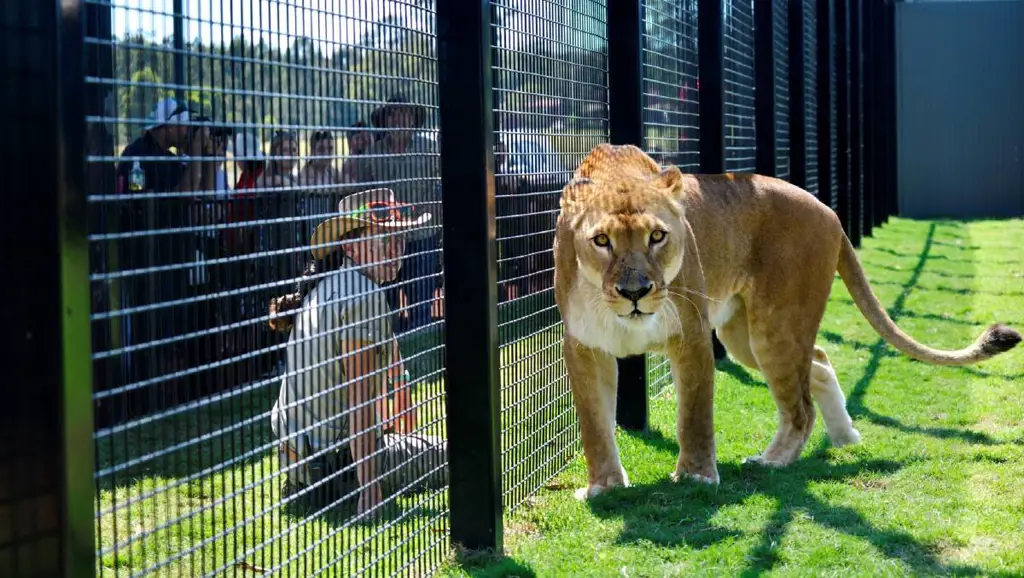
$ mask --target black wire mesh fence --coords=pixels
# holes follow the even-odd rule
[[[773,40],[772,44],[775,58],[775,166],[776,176],[785,180],[791,179],[790,127],[790,96],[789,85],[790,81],[789,44],[789,2],[773,2],[772,9]]]
[[[699,139],[698,68],[698,10],[696,1],[643,0],[644,17],[643,56],[645,149],[661,165],[675,165],[688,172],[698,172],[700,159]],[[646,358],[648,395],[653,397],[663,393],[674,395],[671,389],[671,372],[667,358],[659,354],[649,354]]]
[[[471,423],[449,420],[447,372],[456,373],[447,344],[461,328],[446,325],[445,290],[444,259],[459,259],[459,245],[442,247],[443,206],[459,208],[441,184],[464,183],[441,173],[441,160],[468,153],[463,142],[441,142],[442,123],[471,122],[457,117],[441,119],[441,55],[437,0],[282,1],[158,0],[143,3],[81,0],[84,133],[82,188],[87,209],[93,418],[94,555],[96,575],[429,575],[450,561],[455,522],[478,514],[449,478],[448,428]],[[817,195],[821,163],[827,163],[833,195],[852,185],[852,219],[869,229],[878,222],[865,196],[884,164],[869,160],[868,119],[881,115],[869,87],[878,86],[867,17],[882,18],[882,3],[846,2],[849,42],[837,49],[835,12],[829,10],[829,61],[820,62],[816,2],[773,2],[770,25],[755,31],[756,2],[723,0],[721,12],[699,11],[697,1],[638,1],[636,117],[610,110],[610,74],[623,74],[608,46],[616,25],[604,0],[496,0],[465,11],[485,18],[492,102],[493,158],[497,295],[499,423],[480,436],[498,436],[500,481],[492,484],[505,512],[522,504],[578,455],[576,416],[561,357],[562,324],[554,304],[552,244],[561,188],[587,152],[614,134],[631,134],[659,163],[698,173],[701,165],[701,95],[722,95],[723,156],[729,171],[753,171],[760,147],[770,150],[777,176],[788,179],[800,148],[807,189]],[[769,27],[775,77],[770,125],[762,130],[758,118],[756,35]],[[643,396],[671,395],[671,372],[663,355],[646,356]],[[722,30],[722,74],[699,71],[699,30]],[[0,533],[0,574],[19,575],[4,556],[18,545],[17,536]],[[831,158],[819,159],[819,113],[829,124]],[[838,130],[836,94],[848,94],[849,130]],[[850,179],[837,183],[836,155],[849,150]],[[830,105],[819,107],[819,82],[830,83]],[[477,542],[494,541],[496,520],[489,520]],[[0,507],[36,497],[3,494]],[[0,68],[7,76],[26,73],[8,60]],[[759,143],[774,134],[774,150]]]
[[[603,2],[540,1],[527,3],[510,0],[494,1],[492,41],[495,117],[495,167],[499,277],[499,336],[501,347],[501,453],[504,505],[512,510],[567,465],[578,448],[578,435],[569,384],[561,359],[562,328],[552,290],[554,265],[552,246],[561,190],[576,166],[595,145],[608,139],[606,9]]]
[[[90,129],[107,137],[88,151],[92,262],[96,429],[97,573],[215,575],[246,570],[294,575],[356,575],[372,568],[426,572],[445,559],[447,513],[443,427],[442,326],[439,237],[441,225],[436,103],[436,58],[432,3],[369,2],[339,13],[305,3],[165,2],[105,7],[112,23],[109,36],[86,37],[87,49],[109,60],[109,74],[88,77],[87,84],[106,96],[87,119]],[[366,526],[367,519],[385,519],[383,527]]]
[[[816,0],[804,0],[804,68],[802,72],[804,76],[805,128],[805,177],[804,188],[813,194],[818,195],[819,179],[819,173],[818,120],[820,112],[818,104],[818,81],[817,34]]]
[[[723,24],[724,33],[725,141],[725,169],[729,172],[754,172],[756,159],[755,96],[756,85],[754,71],[754,0],[723,0],[724,11]]]

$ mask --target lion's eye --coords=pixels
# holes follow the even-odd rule
[[[654,230],[650,235],[650,243],[654,244],[662,242],[666,238],[666,233],[661,230]]]
[[[593,238],[593,242],[599,247],[606,247],[610,246],[610,238],[605,234],[599,234]]]

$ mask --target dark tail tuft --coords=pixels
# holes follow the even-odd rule
[[[993,324],[988,329],[982,344],[982,348],[985,353],[991,356],[997,355],[1003,353],[1012,349],[1022,341],[1022,337],[1019,332],[1011,328],[1001,324]]]

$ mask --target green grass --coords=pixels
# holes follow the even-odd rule
[[[716,423],[722,484],[716,488],[667,481],[675,460],[673,395],[668,387],[651,403],[653,428],[648,435],[618,434],[623,458],[634,485],[585,505],[572,499],[572,490],[585,483],[585,467],[575,439],[575,421],[560,359],[558,328],[539,330],[553,322],[550,311],[501,328],[503,342],[519,341],[502,350],[503,455],[506,503],[518,506],[505,517],[506,558],[454,556],[447,541],[447,496],[442,493],[399,497],[380,526],[346,524],[344,507],[311,517],[279,507],[281,478],[272,452],[267,413],[277,392],[276,383],[105,439],[97,447],[100,468],[144,457],[136,467],[100,478],[97,545],[107,551],[98,562],[99,575],[256,576],[273,569],[275,576],[351,576],[376,563],[382,575],[412,574],[441,564],[441,575],[520,576],[641,576],[762,574],[809,575],[1006,574],[1024,571],[1024,348],[974,368],[938,368],[907,360],[879,341],[837,280],[820,339],[835,364],[864,444],[840,450],[829,449],[820,422],[801,461],[786,470],[772,471],[740,465],[742,458],[761,451],[775,431],[774,406],[759,375],[728,363],[721,364],[716,383]],[[1024,221],[935,223],[895,219],[865,242],[861,254],[876,290],[905,330],[936,347],[961,347],[989,322],[999,320],[1024,328]],[[443,435],[443,383],[429,377],[415,394],[427,432]],[[415,376],[428,376],[439,359],[423,352],[437,346],[437,336],[421,335],[401,343]],[[502,307],[503,321],[551,307],[550,294],[526,298]]]
[[[585,484],[585,464],[580,456],[542,492],[505,518],[505,557],[476,556],[445,566],[444,575],[503,576],[816,576],[1021,575],[1024,565],[1024,348],[970,368],[940,368],[909,360],[881,341],[857,311],[838,276],[819,338],[835,365],[857,428],[864,438],[861,445],[836,450],[829,446],[820,419],[801,460],[787,469],[773,471],[740,463],[765,448],[776,428],[774,405],[759,373],[723,362],[716,377],[715,417],[721,485],[717,487],[667,480],[676,458],[674,399],[670,386],[651,403],[652,427],[648,434],[617,433],[624,464],[634,484],[584,504],[573,499],[572,490]],[[1002,321],[1024,329],[1024,221],[930,222],[893,219],[864,242],[860,254],[880,299],[905,330],[934,347],[957,348],[967,344],[990,322]]]
[[[445,491],[397,496],[387,507],[382,524],[353,524],[350,502],[317,514],[282,504],[282,484],[268,414],[277,396],[278,380],[269,379],[220,400],[206,399],[193,408],[180,408],[112,435],[104,433],[97,443],[98,481],[96,542],[102,553],[97,562],[97,575],[220,576],[272,574],[305,577],[324,569],[323,576],[352,576],[372,566],[380,572],[418,572],[449,560],[447,495]],[[514,300],[501,306],[502,372],[503,439],[506,495],[514,504],[563,468],[577,446],[571,402],[560,361],[558,318],[550,292]],[[400,338],[400,348],[417,385],[413,394],[421,433],[445,437],[444,385],[439,373],[443,336],[436,330],[419,330]]]

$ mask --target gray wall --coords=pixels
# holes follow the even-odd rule
[[[1013,0],[977,2],[913,2],[897,4],[897,108],[899,209],[900,216],[922,218],[968,218],[1024,216],[1024,2]]]

